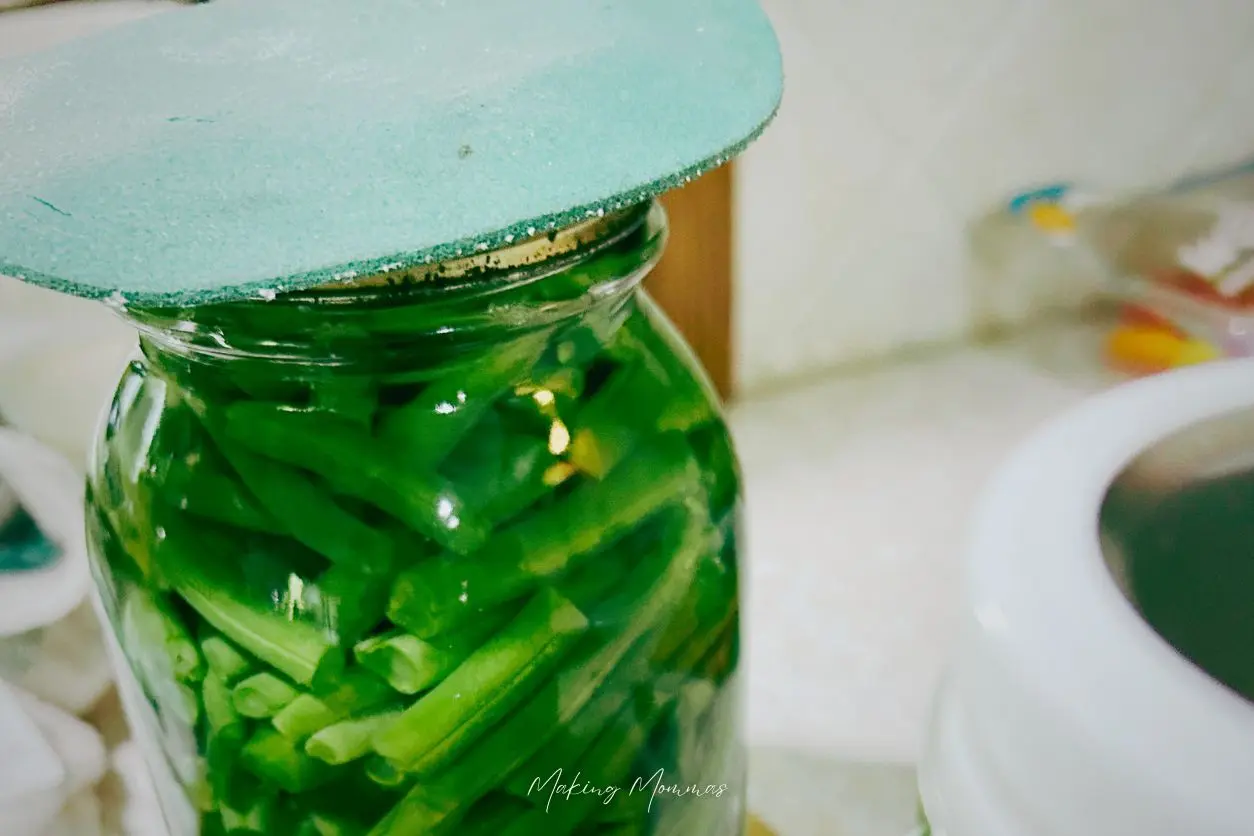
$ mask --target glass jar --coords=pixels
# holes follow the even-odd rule
[[[730,836],[743,831],[744,763],[739,710],[738,468],[716,398],[691,354],[639,287],[663,249],[666,225],[660,206],[644,204],[493,252],[323,289],[237,303],[126,312],[141,331],[141,351],[124,374],[98,445],[89,482],[89,538],[102,606],[116,640],[128,712],[154,773],[171,834],[477,834],[660,834]]]

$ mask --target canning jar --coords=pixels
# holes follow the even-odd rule
[[[199,307],[127,310],[140,331],[140,351],[124,373],[96,449],[88,487],[92,567],[120,661],[127,710],[152,768],[172,835],[256,833],[307,836],[458,834],[658,834],[730,836],[743,830],[744,763],[739,713],[738,469],[715,396],[699,365],[639,286],[663,250],[666,225],[660,206],[645,204],[460,259],[353,280],[333,287]]]

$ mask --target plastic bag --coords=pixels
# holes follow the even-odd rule
[[[976,253],[1005,267],[1013,249],[1022,261],[1029,247],[1044,245],[1066,258],[1050,266],[1096,276],[1095,295],[1117,302],[1123,309],[1121,320],[1106,342],[1108,360],[1118,368],[1136,373],[1152,372],[1225,357],[1254,356],[1254,161],[1182,182],[1165,189],[1133,195],[1100,195],[1067,185],[1055,185],[1018,194],[1000,216],[977,229]],[[1005,269],[1002,275],[1014,277],[1014,269]]]

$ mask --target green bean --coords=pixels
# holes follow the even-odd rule
[[[210,671],[218,676],[226,685],[232,685],[252,671],[254,667],[253,663],[241,652],[221,636],[212,634],[201,640],[201,651]]]
[[[740,476],[739,464],[734,451],[731,438],[725,427],[717,423],[711,423],[692,431],[689,436],[695,452],[702,463],[703,481],[709,495],[713,518],[717,520],[733,513],[739,500]]]
[[[463,836],[495,836],[517,816],[529,811],[529,807],[517,799],[505,794],[493,794],[485,798],[471,810],[459,826],[459,833]]]
[[[277,461],[306,468],[324,478],[336,491],[369,502],[449,549],[463,554],[481,546],[488,533],[481,524],[470,518],[464,504],[449,485],[429,474],[403,466],[388,449],[358,427],[324,414],[291,410],[281,405],[241,401],[228,409],[224,431],[230,440]]]
[[[204,678],[202,694],[206,718],[211,731],[217,732],[242,722],[241,715],[235,708],[232,690],[228,682],[215,672],[211,672]]]
[[[262,728],[245,744],[241,752],[241,763],[254,774],[273,783],[289,793],[299,793],[318,788],[335,779],[337,773],[333,767],[307,755],[274,729]]]
[[[227,804],[220,805],[220,812],[223,824],[228,834],[247,833],[268,836],[274,832],[272,820],[275,815],[274,802],[272,798],[258,797],[245,809],[238,809]]]
[[[348,819],[314,812],[302,825],[296,836],[365,836],[367,828]]]
[[[488,615],[458,632],[426,640],[420,639],[402,630],[396,630],[364,640],[355,647],[354,653],[359,663],[389,682],[400,693],[412,695],[433,686],[454,670],[493,632],[504,623],[502,612]]]
[[[198,648],[185,626],[164,598],[151,595],[138,587],[132,587],[123,602],[122,624],[123,634],[128,651],[136,655],[151,679],[158,680],[167,674],[180,683],[196,683],[204,676],[204,665]],[[149,649],[156,649],[161,655],[155,658],[149,654]]]
[[[313,401],[312,408],[316,411],[331,413],[353,424],[368,430],[372,428],[377,409],[378,385],[374,380],[358,377],[341,379],[337,376],[329,376],[325,379],[319,380],[312,388]]]
[[[457,670],[407,710],[401,718],[376,736],[374,749],[409,772],[429,772],[448,762],[528,694],[528,684],[536,684],[561,658],[587,626],[587,619],[570,603],[553,591],[541,591],[502,632],[470,656]]]
[[[383,574],[388,573],[395,560],[395,543],[382,532],[364,523],[338,505],[333,498],[298,470],[261,458],[227,444],[222,450],[250,491],[258,497],[269,513],[299,542],[337,564],[358,568],[364,573]]]
[[[632,687],[639,676],[648,670],[641,665],[644,660],[641,652],[633,648],[632,653],[619,667],[592,699],[587,702],[567,722],[556,728],[554,735],[522,766],[514,772],[505,785],[506,791],[520,798],[535,799],[537,789],[559,769],[568,769],[577,763],[576,757],[585,750],[598,732],[622,710],[632,696]],[[647,647],[651,643],[641,642]]]
[[[304,742],[318,731],[351,717],[370,713],[397,700],[397,695],[387,683],[364,671],[349,668],[330,689],[318,696],[311,694],[301,694],[274,716],[272,723],[277,730],[295,744]]]
[[[202,618],[235,644],[297,683],[309,685],[323,655],[335,647],[334,639],[312,624],[293,620],[265,605],[270,603],[250,595],[242,573],[225,559],[243,550],[239,542],[209,529],[195,530],[177,526],[171,520],[160,548],[160,561],[172,587]],[[205,560],[196,556],[201,552],[218,555],[216,560]]]
[[[162,488],[167,503],[176,508],[207,519],[248,530],[266,533],[280,533],[284,530],[266,511],[247,490],[243,490],[211,448],[202,446],[199,452],[172,459]]]
[[[611,353],[627,364],[647,364],[661,371],[669,385],[667,398],[658,405],[661,412],[657,425],[661,431],[685,431],[718,418],[717,393],[691,349],[678,334],[671,323],[652,306],[637,305],[634,313],[620,330],[610,348]]]
[[[213,731],[208,735],[205,752],[205,764],[214,801],[219,805],[230,802],[240,796],[243,792],[242,788],[256,781],[250,776],[241,776],[240,763],[240,754],[247,739],[247,727],[241,722],[237,722]]]
[[[320,576],[316,584],[325,613],[326,624],[334,632],[338,643],[345,649],[354,644],[384,621],[390,592],[391,579],[384,576],[363,574],[357,567],[337,564]]]
[[[409,776],[402,770],[398,768],[385,758],[374,756],[367,761],[366,773],[372,782],[383,788],[401,788],[410,782]]]
[[[460,448],[445,467],[446,473],[467,506],[473,508],[486,525],[494,527],[512,518],[537,502],[553,490],[549,477],[550,469],[562,461],[550,451],[548,439],[506,430],[500,417],[484,419],[476,432],[468,437],[465,452]]]
[[[293,686],[270,673],[258,673],[244,680],[235,686],[232,695],[233,704],[237,712],[242,716],[255,719],[272,717],[294,700],[300,694]]]
[[[546,344],[547,333],[529,335],[488,353],[479,362],[468,368],[461,368],[430,384],[410,402],[382,419],[379,433],[382,440],[404,460],[407,466],[424,473],[432,471],[484,414],[498,397],[519,381],[534,366]]]
[[[416,833],[445,834],[462,819],[470,805],[514,774],[566,723],[582,709],[643,637],[668,615],[681,600],[706,535],[698,524],[670,526],[668,548],[660,548],[645,556],[625,582],[620,596],[637,604],[632,621],[607,640],[593,634],[577,649],[570,663],[521,708],[476,747],[443,771],[435,780],[419,782],[372,832],[370,836],[389,836]],[[652,641],[642,643],[639,654],[646,657],[654,650]]]
[[[405,623],[420,637],[447,632],[485,608],[523,595],[540,580],[565,573],[584,555],[636,525],[658,509],[695,489],[698,478],[680,437],[663,438],[622,465],[614,479],[581,484],[561,501],[544,507],[513,526],[499,532],[479,556],[469,561],[429,561],[399,575],[394,587],[388,615],[395,621]]]
[[[316,697],[310,694],[300,694],[273,717],[272,723],[277,730],[292,742],[302,742],[321,729],[338,721],[343,715],[330,707]]]
[[[599,479],[603,478],[628,455],[638,442],[654,433],[656,405],[667,401],[667,384],[650,365],[638,363],[618,368],[608,382],[580,408],[574,421],[575,429],[570,448],[570,460],[583,471]]]
[[[374,735],[384,732],[401,717],[401,711],[391,711],[352,720],[344,721],[322,729],[308,739],[304,749],[309,755],[332,765],[341,765],[367,756],[372,751],[371,742]]]
[[[620,786],[646,741],[649,726],[637,721],[633,705],[621,711],[613,723],[600,735],[586,755],[580,770],[587,784],[598,789]],[[567,836],[596,811],[597,805],[604,804],[604,795],[595,792],[590,794],[574,795],[565,800],[560,800],[549,809],[537,809],[516,818],[502,832],[502,836],[528,836],[542,832],[548,836]]]

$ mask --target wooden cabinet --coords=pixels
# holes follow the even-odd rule
[[[702,361],[724,399],[730,399],[734,394],[732,295],[733,251],[733,187],[734,165],[729,164],[713,171],[689,185],[664,196],[663,201],[670,217],[671,235],[666,255],[645,286],[683,333]]]

